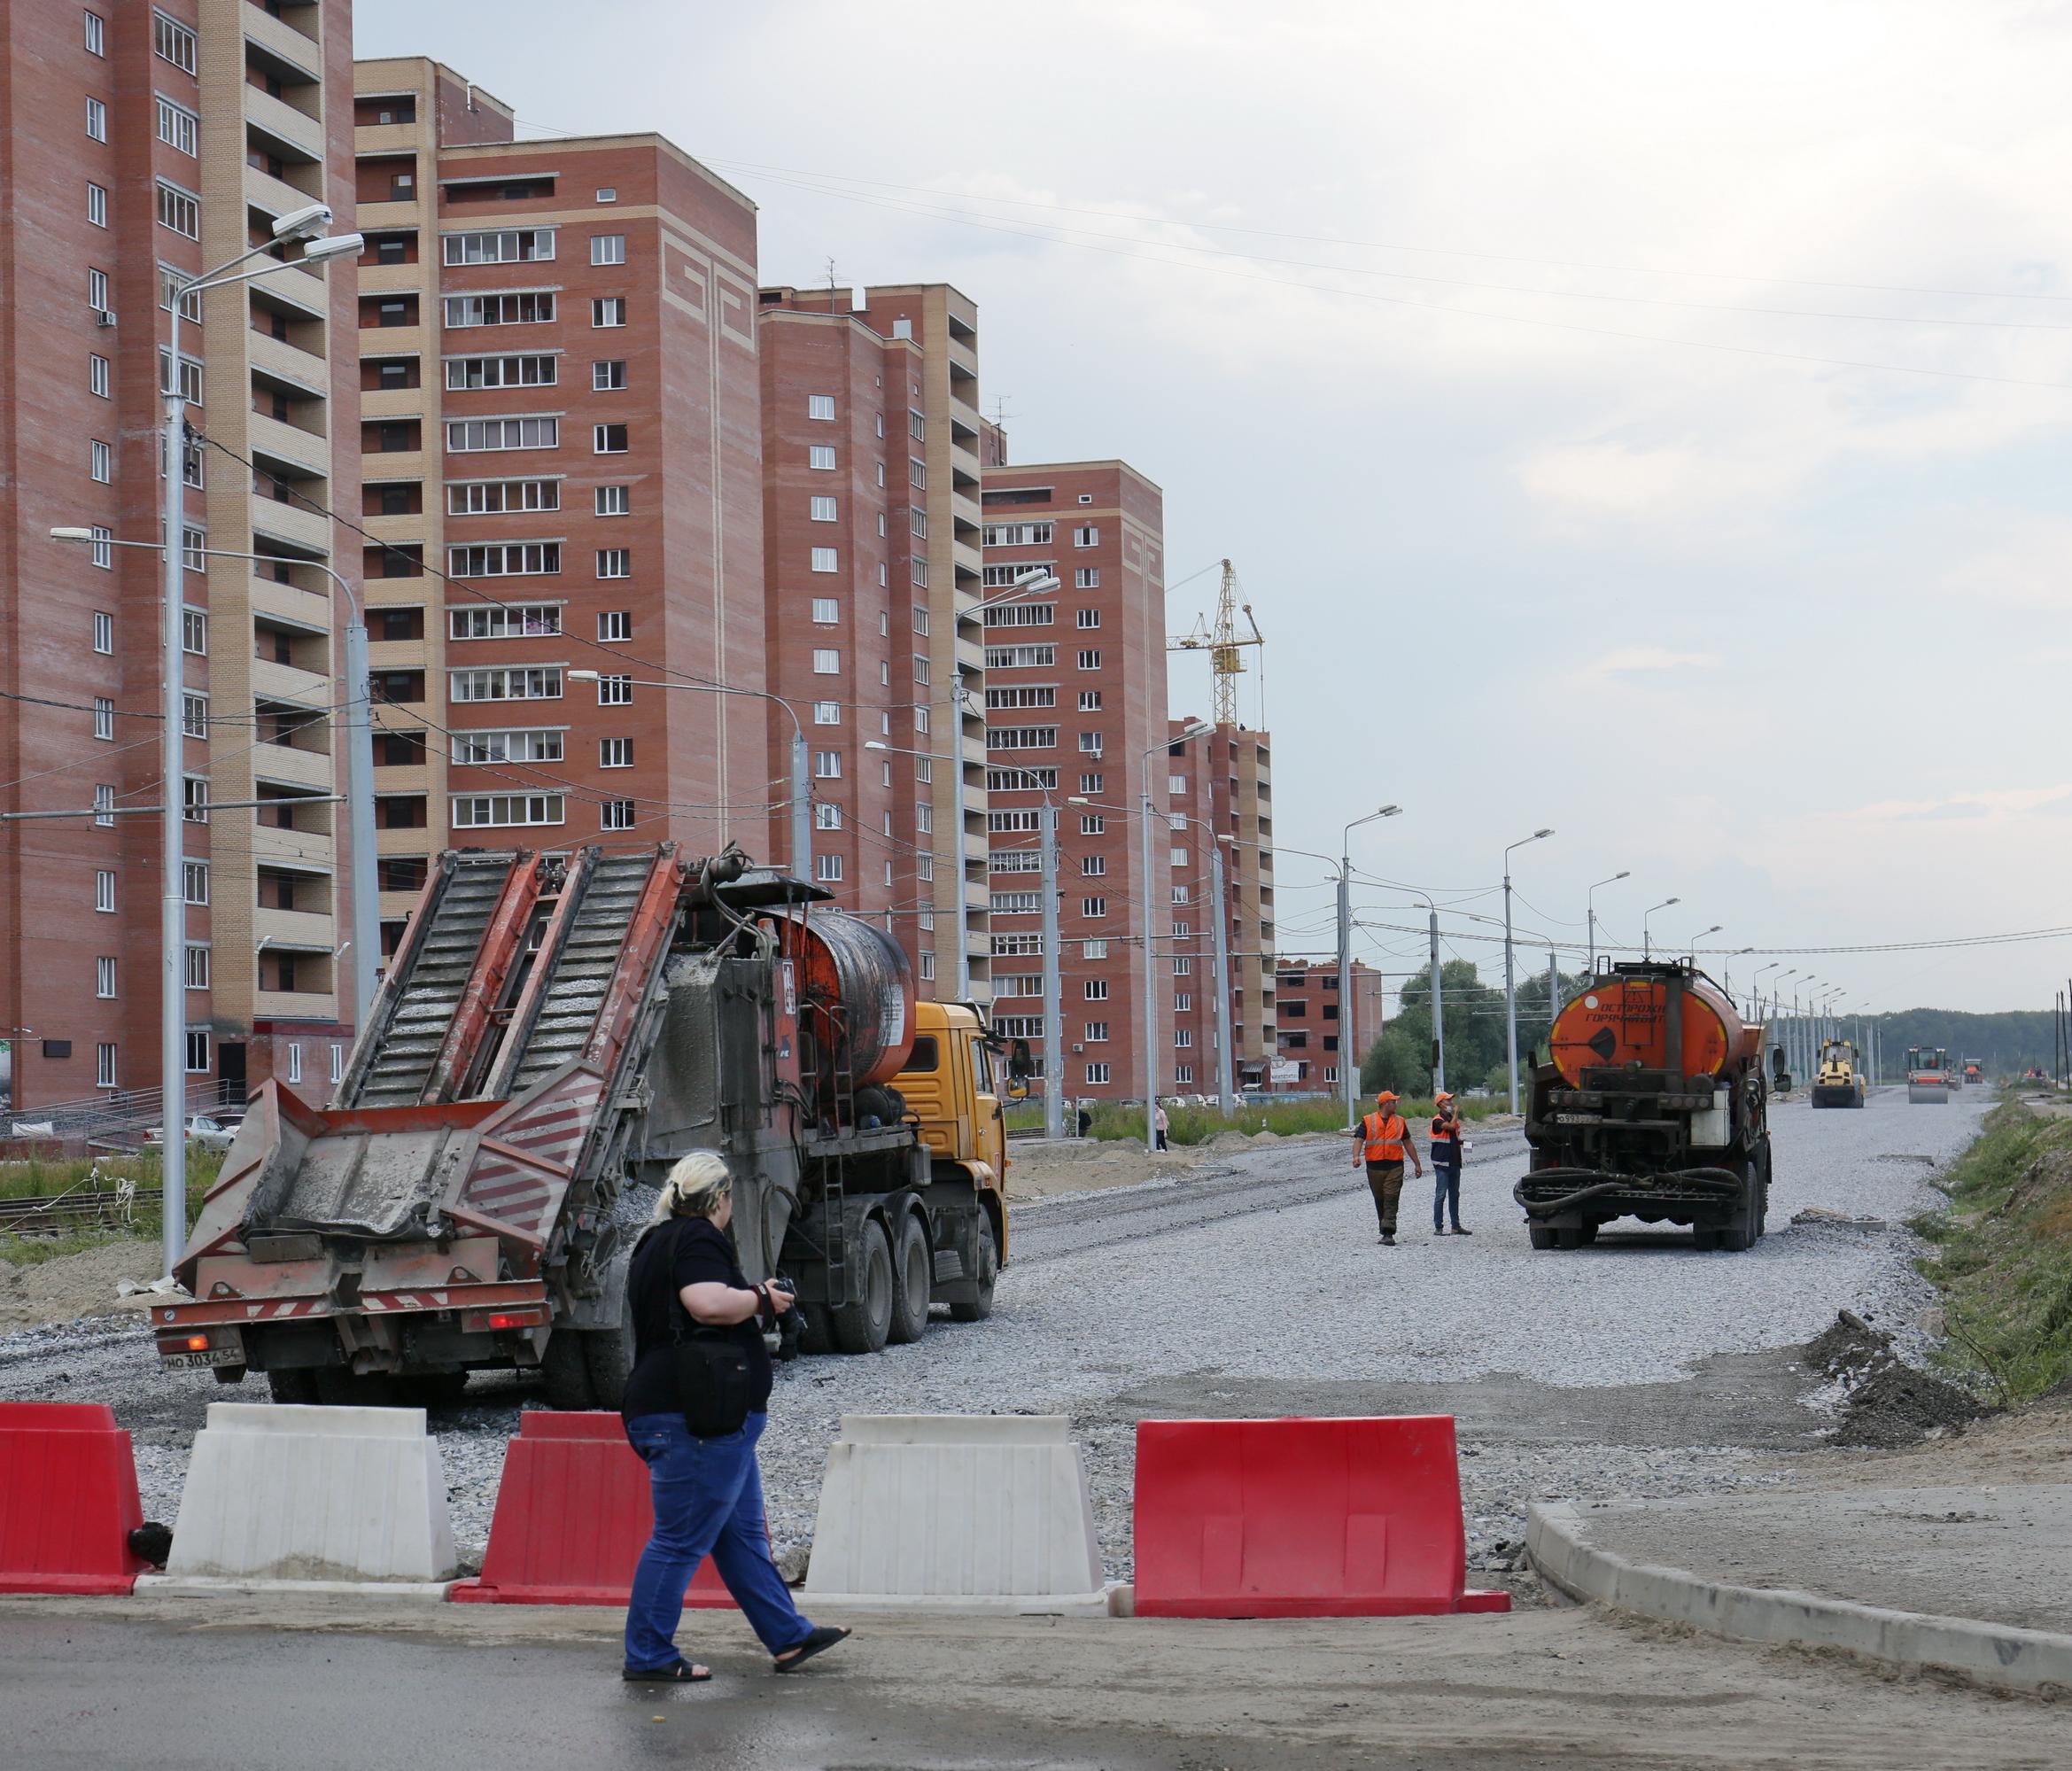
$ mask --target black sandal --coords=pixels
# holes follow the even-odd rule
[[[671,1682],[702,1682],[710,1681],[713,1675],[710,1669],[680,1659],[669,1666],[645,1672],[627,1667],[622,1670],[622,1679],[626,1682],[651,1683]]]
[[[780,1674],[795,1672],[811,1658],[850,1636],[851,1632],[848,1627],[819,1627],[785,1657],[776,1660],[774,1670]]]

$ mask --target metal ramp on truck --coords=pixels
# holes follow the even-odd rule
[[[612,856],[588,846],[558,857],[522,851],[463,851],[444,857],[405,934],[331,1108],[314,1109],[268,1082],[204,1206],[181,1278],[203,1300],[225,1254],[275,1255],[335,1292],[340,1278],[319,1255],[327,1233],[370,1244],[342,1306],[368,1312],[424,1308],[425,1281],[436,1277],[442,1294],[510,1290],[492,1281],[536,1278],[557,1254],[555,1231],[570,1188],[609,1169],[661,1009],[661,971],[676,920],[684,873],[672,843]],[[469,1261],[449,1257],[474,1244]]]

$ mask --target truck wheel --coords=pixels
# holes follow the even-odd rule
[[[291,1368],[268,1371],[267,1377],[273,1402],[283,1405],[313,1405],[318,1402],[316,1373],[313,1368]]]
[[[1694,1225],[1693,1231],[1695,1247],[1701,1252],[1711,1252],[1718,1249],[1721,1245],[1721,1230],[1717,1226],[1703,1224]]]
[[[1532,1247],[1536,1250],[1554,1249],[1556,1246],[1556,1233],[1552,1228],[1538,1223],[1533,1223],[1528,1226],[1529,1239]]]
[[[904,1219],[897,1237],[897,1252],[894,1265],[896,1283],[889,1339],[893,1343],[906,1344],[920,1340],[927,1324],[933,1284],[933,1254],[924,1219],[910,1212]]]
[[[576,1337],[583,1348],[594,1409],[617,1410],[633,1365],[634,1340],[630,1324],[617,1329],[589,1331]]]
[[[874,1218],[864,1223],[858,1239],[850,1277],[851,1301],[830,1309],[830,1329],[836,1349],[846,1354],[866,1354],[882,1350],[891,1330],[896,1290],[892,1256],[883,1225]]]
[[[1719,1232],[1719,1246],[1731,1252],[1743,1252],[1751,1247],[1759,1234],[1760,1195],[1759,1168],[1753,1160],[1742,1165],[1742,1184],[1741,1195],[1729,1219]]]
[[[1602,1226],[1600,1221],[1593,1220],[1585,1223],[1580,1228],[1579,1238],[1582,1246],[1593,1246],[1597,1241],[1599,1231]]]
[[[977,1239],[976,1295],[973,1300],[951,1304],[951,1319],[962,1324],[984,1320],[992,1312],[998,1267],[997,1244],[989,1216],[981,1207]]]
[[[565,1325],[552,1332],[539,1366],[549,1406],[560,1410],[587,1410],[595,1407],[585,1343],[590,1337]]]

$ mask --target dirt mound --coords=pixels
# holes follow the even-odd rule
[[[1956,1433],[1990,1410],[1962,1390],[1905,1365],[1894,1350],[1893,1338],[1851,1311],[1842,1310],[1832,1325],[1804,1346],[1806,1363],[1844,1387],[1841,1425],[1833,1441],[1837,1446],[1900,1449],[1928,1438]]]
[[[0,1260],[0,1329],[33,1326],[117,1312],[116,1286],[123,1279],[146,1283],[162,1271],[162,1254],[156,1240],[123,1239],[34,1264],[17,1265]]]

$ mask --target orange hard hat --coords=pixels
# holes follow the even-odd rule
[[[1454,1099],[1454,1096],[1448,1091],[1441,1091],[1435,1095],[1435,1105],[1449,1102]]]
[[[1391,1091],[1384,1090],[1377,1093],[1376,1099],[1377,1105],[1384,1105],[1395,1102],[1399,1098],[1396,1093]]]

